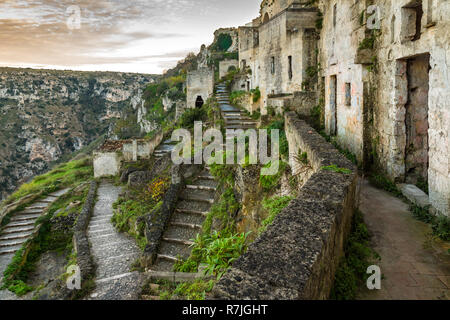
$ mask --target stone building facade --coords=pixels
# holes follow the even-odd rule
[[[393,181],[428,186],[430,201],[434,209],[443,214],[449,215],[450,199],[449,116],[450,112],[449,63],[449,26],[450,2],[443,0],[403,0],[399,1],[387,0],[371,1],[371,6],[365,1],[344,0],[340,1],[321,1],[318,6],[323,15],[323,27],[321,31],[319,44],[321,76],[325,89],[325,124],[327,133],[335,136],[340,145],[355,154],[361,163],[376,163]]]
[[[234,59],[225,59],[227,60],[220,61],[219,64],[219,78],[222,78],[227,75],[227,73],[233,69],[234,68],[235,70],[239,68],[239,61]]]
[[[245,26],[239,28],[239,57],[241,70],[248,70],[248,90],[259,88],[261,92],[262,106],[262,114],[266,114],[266,107],[268,106],[270,97],[283,97],[300,91],[307,80],[307,70],[314,65],[314,60],[317,41],[315,35],[315,22],[317,18],[317,9],[312,7],[301,4],[297,1],[264,1],[261,8],[260,16]]]
[[[186,108],[192,109],[197,107],[201,107],[214,92],[214,70],[207,67],[199,68],[197,69],[199,70],[191,71],[187,74],[186,84],[186,88],[187,100]]]

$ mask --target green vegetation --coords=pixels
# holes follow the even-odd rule
[[[246,241],[249,234],[240,234],[235,232],[235,225],[232,217],[240,207],[239,203],[235,200],[233,189],[230,187],[226,188],[219,201],[213,205],[204,223],[202,234],[198,234],[192,249],[191,256],[187,260],[175,265],[174,270],[180,272],[196,272],[200,264],[206,264],[206,274],[217,276],[218,280],[226,271],[231,266],[232,262],[244,253],[246,249]],[[212,226],[213,222],[219,225],[219,230],[212,230]]]
[[[268,130],[268,135],[272,134],[271,133],[271,130],[275,130],[273,129],[279,130],[279,134],[280,152],[281,155],[287,157],[289,152],[289,146],[284,128],[285,126],[284,119],[282,118],[276,118],[268,125],[264,127],[264,128]]]
[[[194,282],[186,282],[177,284],[175,283],[163,280],[159,280],[155,282],[159,287],[156,291],[150,287],[150,283],[148,283],[144,286],[142,294],[152,296],[159,296],[161,300],[181,299],[184,300],[206,300],[206,294],[212,290],[215,282],[211,280],[207,281],[203,280],[198,280]]]
[[[251,92],[253,96],[252,99],[253,97],[253,102],[256,103],[259,101],[261,97],[261,93],[259,87],[255,88],[257,89],[253,89],[249,92]]]
[[[374,33],[372,33],[372,35],[370,37],[366,38],[363,39],[359,45],[358,49],[360,50],[367,49],[373,49],[375,43],[376,37]]]
[[[216,43],[213,44],[211,48],[211,49],[215,51],[224,52],[228,50],[231,46],[233,43],[232,38],[229,34],[221,33],[218,37]]]
[[[168,168],[162,174],[154,179],[147,185],[143,188],[139,189],[134,189],[128,188],[128,190],[126,198],[120,198],[113,204],[114,214],[111,220],[116,229],[120,232],[127,233],[135,238],[139,246],[143,251],[147,244],[147,240],[145,236],[145,222],[139,219],[151,213],[155,213],[161,208],[163,197],[170,185],[170,180],[168,177]]]
[[[7,289],[21,296],[35,289],[26,284],[30,273],[34,270],[37,262],[42,254],[49,251],[53,251],[69,256],[72,251],[72,233],[68,232],[52,230],[50,220],[52,214],[48,214],[38,219],[37,224],[41,224],[38,234],[35,238],[27,241],[21,249],[17,251],[12,261],[5,271],[3,275],[4,276],[2,289]]]
[[[280,179],[287,168],[287,164],[283,161],[278,160],[278,172],[274,175],[260,175],[260,185],[262,186],[263,190],[267,192],[279,186]],[[270,162],[263,167],[265,168],[269,168],[273,165],[275,165],[275,163]]]
[[[340,168],[335,165],[331,165],[329,166],[325,166],[321,168],[322,170],[335,172],[338,173],[347,174],[351,174],[352,172],[351,170],[344,168]]]
[[[31,194],[40,194],[45,195],[69,186],[73,187],[90,180],[93,176],[93,169],[91,161],[88,157],[83,159],[72,161],[61,165],[49,172],[43,175],[34,178],[31,182],[23,184],[20,188],[7,199],[5,203],[9,204]]]
[[[260,234],[266,230],[268,226],[272,224],[275,218],[284,208],[288,206],[290,202],[295,198],[291,196],[276,196],[278,197],[269,198],[265,198],[263,201],[263,208],[269,212],[269,216],[262,222],[262,226],[259,231]]]
[[[335,277],[334,285],[329,299],[338,300],[355,300],[359,288],[364,285],[367,277],[366,271],[368,267],[374,263],[374,261],[380,259],[379,255],[371,248],[369,243],[370,239],[369,233],[363,219],[363,215],[358,209],[353,216],[351,233],[345,245],[344,251],[345,255],[342,259],[336,272]]]
[[[429,207],[423,208],[413,204],[410,206],[410,210],[415,218],[420,221],[431,224],[432,229],[433,231],[433,235],[445,241],[450,241],[450,218],[442,215],[437,216],[430,214]]]

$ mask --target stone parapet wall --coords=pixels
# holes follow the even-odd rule
[[[314,173],[301,189],[297,198],[276,217],[272,225],[253,243],[249,247],[247,253],[240,257],[216,285],[213,291],[214,298],[239,300],[244,299],[280,299],[284,300],[307,299],[328,299],[339,262],[343,254],[344,240],[350,231],[351,221],[356,204],[357,168],[323,138],[303,121],[298,119],[295,113],[289,111],[286,115],[286,131],[290,133],[291,139],[297,144],[289,147],[300,148],[306,152]],[[339,173],[334,171],[327,171],[322,168],[330,165],[349,170],[350,174]]]
[[[77,264],[80,269],[82,281],[88,280],[94,274],[95,270],[95,265],[92,258],[91,254],[89,241],[87,235],[87,230],[92,215],[96,197],[97,187],[97,182],[92,180],[90,187],[86,200],[80,214],[74,227],[73,244],[74,249],[77,254]]]

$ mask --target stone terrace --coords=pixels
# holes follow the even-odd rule
[[[216,285],[213,292],[214,297],[220,299],[327,299],[333,283],[334,275],[343,252],[344,239],[350,230],[351,220],[355,207],[355,193],[357,182],[357,175],[355,166],[329,144],[315,131],[293,113],[286,113],[286,123],[288,140],[296,145],[290,146],[308,153],[308,157],[315,172],[303,187],[297,198],[277,216],[273,223],[249,248],[246,254],[240,257]],[[350,170],[350,175],[331,171],[326,171],[321,168],[332,165]]]

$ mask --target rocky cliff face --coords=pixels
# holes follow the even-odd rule
[[[101,72],[82,72],[0,68],[0,201],[13,191],[17,186],[37,174],[45,172],[53,162],[88,145],[102,135],[114,136],[116,120],[132,116],[135,120],[136,131],[145,133],[155,129],[156,124],[145,117],[146,113],[142,93],[146,86],[154,81],[155,76],[136,74]]]

